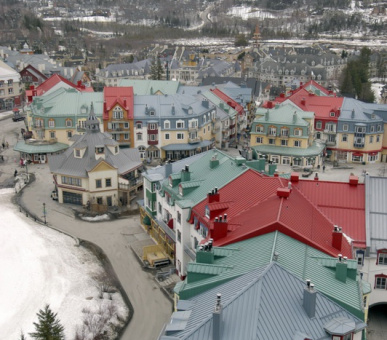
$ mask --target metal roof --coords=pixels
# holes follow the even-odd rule
[[[276,263],[272,263],[256,269],[231,281],[209,290],[189,300],[193,303],[191,314],[183,331],[166,332],[158,339],[163,340],[174,338],[192,340],[213,340],[213,314],[217,294],[221,293],[221,340],[245,339],[260,340],[274,339],[279,340],[290,340],[300,333],[306,334],[313,339],[323,339],[328,336],[324,328],[332,320],[339,318],[345,318],[354,322],[355,331],[359,332],[367,326],[362,321],[322,294],[317,289],[316,296],[316,308],[315,317],[309,318],[303,307],[303,296],[306,285],[304,281],[299,279]]]
[[[223,152],[216,149],[210,149],[204,156],[189,165],[190,181],[202,181],[202,185],[184,195],[184,201],[188,201],[193,205],[204,199],[208,192],[209,188],[221,187],[247,170],[247,168],[236,164],[234,158]],[[178,206],[181,199],[183,198],[179,195],[177,184],[175,187],[170,187],[168,182],[164,180],[163,189],[170,194]],[[210,163],[212,158],[216,158],[219,163],[217,166],[211,168]]]
[[[268,145],[259,145],[251,147],[257,152],[263,154],[280,155],[292,157],[312,157],[320,155],[325,148],[325,144],[319,143],[314,141],[311,147],[306,148],[292,147],[287,147]]]
[[[160,148],[166,151],[173,151],[190,150],[194,150],[199,148],[203,148],[208,146],[212,144],[213,142],[209,140],[205,140],[198,143],[193,144],[183,143],[175,144],[171,144],[164,146],[163,146]]]
[[[315,285],[316,289],[338,302],[356,315],[362,315],[362,296],[358,281],[348,277],[345,284],[335,278],[335,272],[330,266],[325,266],[325,261],[338,261],[318,250],[280,232],[276,231],[223,247],[214,247],[214,264],[203,264],[194,262],[188,263],[186,280],[175,286],[175,292],[183,299],[189,299],[195,296],[243,274],[272,262],[274,253],[278,253],[277,263],[302,280],[310,279]],[[214,269],[213,276],[190,281],[191,269],[195,270],[193,276],[204,266],[207,273],[211,269],[207,267],[212,266],[227,266],[228,270],[215,274],[218,269]],[[348,261],[350,267],[354,261]]]
[[[366,234],[366,241],[367,249],[371,255],[376,255],[378,249],[387,248],[387,178],[381,177],[366,176],[365,181],[365,200]]]
[[[17,151],[29,154],[47,154],[56,153],[65,150],[69,147],[69,145],[62,143],[45,144],[39,143],[31,143],[30,139],[30,143],[26,143],[23,139],[22,141],[18,141],[14,147],[14,150]]]
[[[164,95],[168,93],[168,95],[177,93],[180,86],[180,82],[176,81],[154,80],[125,79],[123,79],[119,82],[119,86],[126,87],[133,87],[134,95],[151,95],[155,94],[159,92]]]

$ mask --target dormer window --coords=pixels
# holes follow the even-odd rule
[[[155,116],[155,111],[153,110],[150,111],[150,116]]]
[[[115,154],[118,154],[118,146],[115,146]]]
[[[170,176],[168,180],[169,182],[169,186],[172,187],[173,187],[173,181],[171,177]]]
[[[75,149],[74,152],[74,157],[77,158],[81,158],[81,153],[80,149]]]
[[[96,146],[95,149],[96,154],[103,154],[104,152],[104,147],[102,146]]]
[[[377,251],[377,264],[380,265],[387,265],[387,249],[381,249]]]
[[[330,112],[330,116],[333,117],[335,117],[335,113],[334,112]]]
[[[182,196],[183,196],[183,189],[181,185],[179,185],[179,190],[178,188],[179,192],[179,195]]]
[[[66,127],[72,127],[73,123],[72,125],[72,119],[66,119]]]
[[[205,209],[205,217],[210,218],[210,210],[208,206],[206,206]]]
[[[123,117],[123,110],[120,108],[122,107],[116,106],[113,111],[113,118],[116,119],[122,119]]]

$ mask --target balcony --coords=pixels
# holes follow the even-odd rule
[[[289,137],[289,135],[287,134],[282,134],[279,136],[283,139],[288,139]]]
[[[191,137],[193,138],[189,137],[188,139],[188,143],[191,144],[195,144],[201,142],[201,138],[196,136],[197,137]]]
[[[355,139],[356,137],[360,138],[364,138],[365,136],[365,132],[355,132],[354,135]]]
[[[357,148],[364,148],[365,144],[364,142],[358,143],[354,142],[354,147]]]
[[[327,139],[326,144],[328,146],[335,146],[336,145],[336,141],[328,141]]]
[[[85,127],[78,125],[77,124],[76,131],[79,132],[85,132],[86,131]]]
[[[329,134],[336,134],[336,130],[332,130],[326,129],[325,128],[324,133]]]
[[[188,133],[193,133],[198,132],[198,127],[196,126],[189,126],[188,131],[190,132]]]

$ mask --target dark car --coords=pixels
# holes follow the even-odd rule
[[[20,114],[20,111],[18,109],[14,109],[13,111],[14,115],[13,115],[12,119],[14,122],[21,121],[25,119],[25,116]]]

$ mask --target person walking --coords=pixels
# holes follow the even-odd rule
[[[323,172],[325,172],[325,165],[323,165],[323,166],[322,169],[323,167]]]
[[[5,149],[5,144],[3,140],[2,145],[3,149]]]

